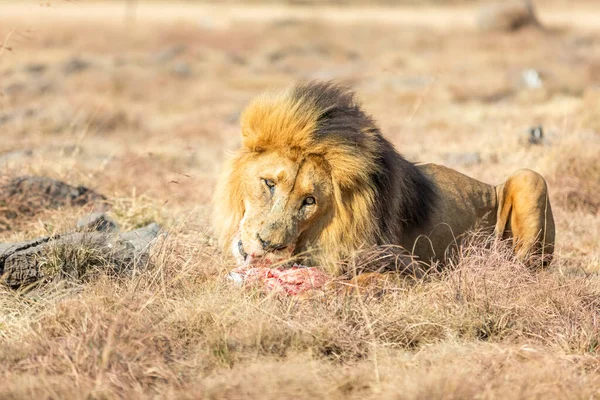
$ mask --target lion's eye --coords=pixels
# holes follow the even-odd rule
[[[275,188],[275,183],[273,180],[269,179],[261,178],[265,185],[270,189],[271,193],[273,193]]]
[[[304,200],[303,205],[314,205],[316,203],[316,199],[312,196],[309,196]]]

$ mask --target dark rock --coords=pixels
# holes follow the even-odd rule
[[[187,78],[191,76],[192,72],[191,68],[188,63],[182,62],[178,62],[173,65],[172,70],[175,75],[180,78]]]
[[[34,216],[45,210],[61,208],[67,206],[85,206],[89,209],[99,212],[108,210],[110,206],[105,197],[83,186],[73,186],[50,178],[37,176],[26,176],[12,179],[0,186],[0,232],[14,229],[14,225],[18,223],[19,219]],[[13,154],[14,157],[20,157],[20,154]]]
[[[247,65],[248,62],[247,62],[246,58],[241,55],[232,53],[230,54],[229,55],[229,59],[231,63],[238,65]]]
[[[2,113],[0,113],[0,126],[4,124],[8,123],[18,118],[30,118],[35,116],[38,114],[38,110],[34,108],[28,108],[19,112],[18,110]]]
[[[151,57],[151,62],[161,64],[166,63],[175,59],[175,58],[186,51],[186,47],[182,45],[176,45],[164,49],[158,52]]]
[[[160,225],[154,222],[136,230],[122,233],[119,234],[119,238],[126,241],[132,245],[135,250],[138,254],[145,254],[149,251],[149,247],[153,244],[154,239],[158,237],[161,229]]]
[[[3,88],[2,92],[7,95],[16,95],[23,92],[27,89],[27,87],[24,83],[20,82],[14,82],[9,84]]]
[[[28,108],[23,111],[22,116],[25,118],[30,118],[35,116],[38,115],[38,109],[32,108]]]
[[[543,128],[540,124],[540,126],[530,128],[529,131],[529,135],[528,142],[531,144],[542,144],[544,140],[544,135]]]
[[[56,208],[68,205],[74,205],[79,206],[91,203],[106,201],[105,197],[84,186],[72,186],[63,182],[46,177],[38,176],[25,176],[13,179],[11,182],[0,189],[0,198],[25,196],[28,199],[35,199],[43,203],[52,208]]]
[[[543,28],[537,17],[534,6],[530,0],[505,0],[503,1],[498,1],[494,3],[486,4],[481,7],[477,16],[477,24],[481,30],[486,31],[508,32],[515,31],[528,26],[532,26],[538,28]]]
[[[117,223],[111,218],[104,213],[98,212],[94,212],[84,217],[77,222],[77,228],[80,230],[87,231],[110,232],[118,232],[119,229]]]
[[[161,228],[154,223],[142,228],[122,234],[114,234],[102,232],[80,232],[41,238],[25,242],[0,244],[0,274],[5,285],[16,288],[36,283],[60,279],[74,279],[81,280],[99,270],[117,273],[132,272],[136,270],[143,269],[148,265],[149,253],[152,245],[159,234]]]
[[[0,114],[0,126],[5,124],[9,122],[15,118],[15,113],[6,113],[4,114]]]
[[[523,145],[527,147],[532,146],[542,146],[550,144],[544,130],[542,124],[537,126],[532,126],[519,138],[519,142]]]
[[[24,68],[25,71],[31,74],[41,74],[47,70],[47,65],[42,63],[29,63],[31,64],[27,64]]]
[[[37,91],[40,94],[44,94],[51,93],[55,91],[56,91],[56,83],[52,81],[48,80],[49,81],[41,81],[36,84],[33,89]]]
[[[73,57],[64,64],[62,69],[65,74],[69,75],[82,72],[90,68],[91,64],[90,62],[85,60],[78,57]]]

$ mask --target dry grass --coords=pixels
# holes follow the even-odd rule
[[[299,19],[285,8],[259,15],[249,7],[247,18],[239,19],[245,8],[214,8],[206,18],[206,8],[188,4],[183,16],[165,4],[144,5],[136,24],[101,15],[122,15],[120,5],[93,6],[105,13],[92,14],[79,2],[41,9],[32,3],[31,15],[15,13],[16,6],[0,5],[0,38],[9,37],[11,49],[0,56],[0,165],[3,181],[25,174],[41,174],[91,188],[107,196],[114,217],[127,230],[157,219],[171,232],[152,254],[152,269],[142,274],[117,277],[100,271],[84,283],[70,280],[21,291],[0,289],[0,398],[407,398],[599,398],[600,218],[597,194],[600,190],[600,90],[598,29],[572,21],[546,33],[534,30],[511,34],[481,34],[458,17],[444,23],[445,8],[430,8],[429,13],[407,9],[400,25],[370,8],[364,21],[348,14],[330,25],[308,13]],[[217,251],[207,220],[211,195],[223,156],[238,144],[238,114],[250,98],[266,88],[282,88],[297,79],[333,79],[352,84],[394,145],[411,160],[444,163],[489,183],[498,183],[516,169],[526,167],[541,171],[548,180],[558,232],[556,260],[548,271],[532,272],[513,259],[503,246],[466,245],[452,268],[418,282],[392,278],[381,297],[331,297],[305,302],[238,289],[224,280],[232,261]],[[15,213],[0,235],[3,242],[68,231],[88,209],[72,206]],[[522,136],[531,125],[544,125],[547,143],[540,146],[524,146]],[[525,87],[521,78],[525,69],[538,70],[544,84],[538,90]],[[543,18],[569,20],[578,10],[540,9]]]
[[[194,234],[175,233],[155,254],[156,269],[133,278],[100,277],[81,286],[74,283],[48,287],[19,295],[3,292],[2,373],[6,378],[5,395],[50,394],[63,398],[88,393],[101,397],[180,396],[215,398],[278,398],[282,396],[343,398],[392,397],[401,389],[406,398],[433,397],[462,398],[487,392],[496,396],[590,395],[596,382],[600,288],[597,277],[530,272],[510,258],[505,248],[482,250],[480,246],[465,248],[456,268],[420,283],[395,283],[382,298],[327,298],[312,302],[301,302],[240,291],[222,280],[227,267],[215,263],[214,249],[208,244],[191,245]]]

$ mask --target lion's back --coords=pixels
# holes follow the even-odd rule
[[[472,178],[450,168],[435,164],[425,164],[417,166],[434,184],[436,195],[432,212],[426,224],[415,227],[404,233],[402,246],[412,252],[422,260],[443,260],[445,253],[449,246],[456,242],[459,237],[479,223],[482,228],[493,228],[496,219],[497,197],[495,187]]]

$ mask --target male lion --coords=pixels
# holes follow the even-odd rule
[[[283,260],[300,259],[302,263],[329,266],[354,255],[362,249],[375,247],[402,248],[409,257],[396,257],[405,268],[415,259],[428,264],[433,261],[444,262],[449,254],[448,250],[459,243],[462,235],[476,226],[494,228],[496,237],[511,239],[516,256],[531,265],[545,265],[551,261],[555,236],[554,223],[545,180],[535,172],[525,169],[515,172],[505,183],[495,186],[483,183],[446,167],[433,164],[416,165],[404,159],[382,135],[374,120],[362,111],[352,92],[335,84],[315,82],[296,86],[280,93],[261,95],[249,104],[242,117],[242,147],[228,165],[216,189],[214,223],[222,245],[230,246],[239,262],[267,264]]]

